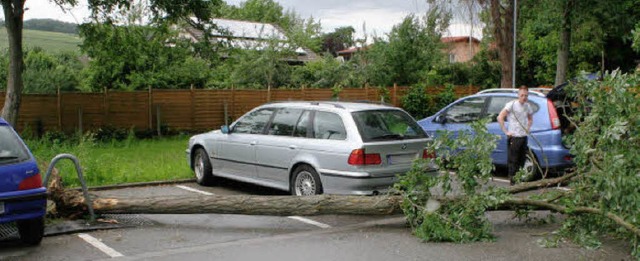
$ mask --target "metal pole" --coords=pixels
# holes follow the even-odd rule
[[[90,215],[90,224],[96,221],[95,213],[94,213],[92,200],[88,192],[88,190],[79,161],[74,155],[68,154],[59,154],[54,157],[49,165],[45,174],[43,185],[44,187],[48,186],[49,179],[53,169],[57,162],[62,159],[70,159],[74,164],[76,168],[76,172],[78,176],[79,181],[80,181],[86,205]]]
[[[512,70],[512,88],[516,88],[516,42],[517,22],[517,0],[514,0],[513,15],[513,39]]]

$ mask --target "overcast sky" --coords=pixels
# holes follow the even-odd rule
[[[426,0],[304,0],[274,0],[286,9],[292,9],[305,18],[312,17],[316,20],[320,20],[323,32],[330,32],[339,27],[346,26],[353,26],[358,36],[364,35],[363,24],[366,28],[366,34],[371,35],[383,36],[390,31],[393,26],[401,22],[403,18],[412,13],[422,15],[427,9]],[[49,0],[28,0],[24,6],[29,9],[25,12],[24,19],[43,18],[51,18],[67,22],[82,23],[89,13],[86,6],[86,1],[80,0],[78,6],[65,12]],[[469,27],[460,22],[453,21],[448,34],[450,36],[469,35]],[[237,5],[245,0],[225,0],[227,3]],[[472,35],[477,38],[481,38],[478,27]]]

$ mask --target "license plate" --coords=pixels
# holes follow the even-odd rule
[[[413,153],[409,154],[404,154],[388,155],[387,157],[387,161],[389,165],[399,164],[403,164],[410,163],[415,159],[416,155]]]

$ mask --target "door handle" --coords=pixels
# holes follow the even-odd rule
[[[298,148],[296,145],[289,145],[289,149],[294,150]]]
[[[257,143],[257,141],[251,141],[250,144],[252,146],[256,145]]]

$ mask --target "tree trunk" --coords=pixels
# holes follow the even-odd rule
[[[23,86],[22,74],[23,70],[22,34],[23,24],[24,6],[25,0],[1,0],[5,18],[5,26],[7,30],[7,34],[9,43],[9,50],[10,56],[5,102],[0,116],[14,126],[17,124]]]
[[[568,68],[569,56],[570,51],[571,29],[571,12],[573,7],[573,0],[566,0],[566,1],[563,7],[563,13],[560,31],[560,40],[557,53],[557,64],[555,82],[554,86],[557,86],[565,82],[566,82],[566,76]]]
[[[500,0],[490,0],[489,5],[491,16],[491,20],[493,24],[493,31],[499,58],[501,65],[501,88],[512,88],[513,75],[512,74],[514,69],[513,66],[513,21],[514,15],[513,10],[514,4],[514,0],[509,0],[507,6],[503,6]]]
[[[200,195],[136,198],[102,198],[92,195],[94,213],[103,214],[125,213],[130,214],[192,214],[207,213],[286,216],[297,215],[347,214],[360,215],[385,215],[401,213],[400,204],[402,197],[397,195],[375,196],[349,196],[323,195],[302,197],[284,196],[256,196],[238,195],[230,196],[216,195],[206,196]],[[56,169],[54,169],[48,189],[52,199],[56,204],[56,211],[64,216],[80,216],[86,213],[87,209],[83,194],[77,190],[63,188],[61,180]],[[545,179],[533,182],[523,183],[510,187],[507,192],[514,194],[546,187],[550,187],[567,182],[578,174],[569,173],[561,177],[553,179]],[[445,202],[456,200],[455,198],[435,197],[436,199]]]
[[[370,197],[358,196],[347,196],[325,195],[298,197],[294,196],[264,196],[230,195],[200,195],[136,198],[100,198],[93,195],[93,209],[96,214],[201,214],[205,213],[286,216],[301,215],[305,216],[329,214],[379,215],[402,214],[399,203],[403,199],[399,196],[374,196]],[[64,216],[79,216],[86,213],[86,205],[82,193],[76,190],[66,190],[62,192],[51,193],[56,204],[57,212]]]

